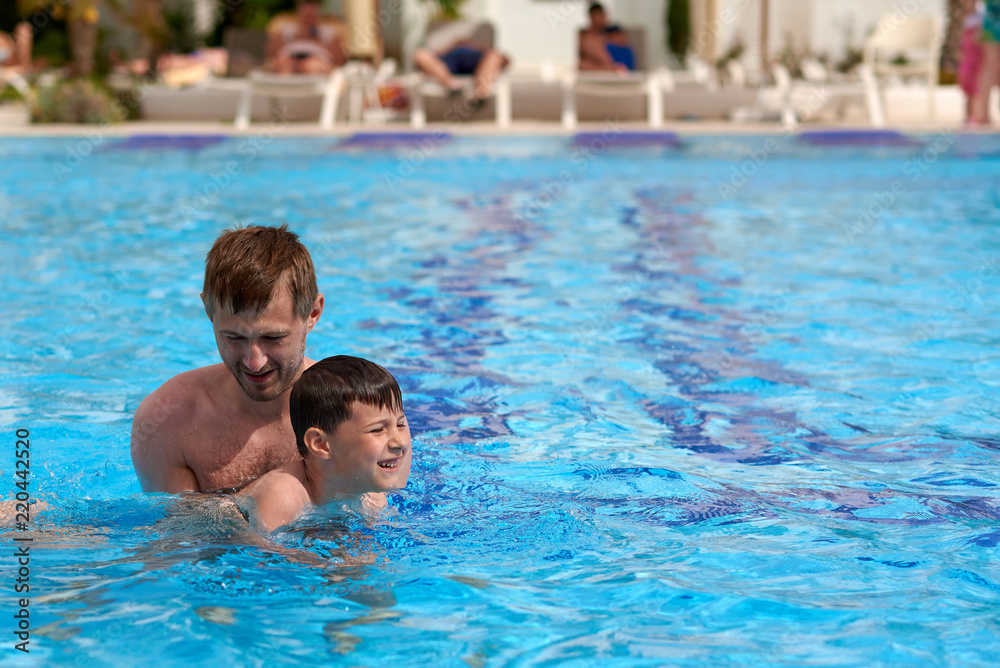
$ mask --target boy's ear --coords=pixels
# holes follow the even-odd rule
[[[330,448],[325,432],[317,427],[310,427],[303,436],[303,440],[307,450],[313,456],[319,459],[329,459],[331,455]]]

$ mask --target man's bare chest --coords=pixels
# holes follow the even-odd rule
[[[233,420],[219,420],[206,428],[185,450],[185,457],[190,468],[194,471],[202,491],[233,490],[240,489],[267,472],[299,457],[295,444],[294,435],[289,424],[276,423],[268,425],[252,427],[237,425]]]

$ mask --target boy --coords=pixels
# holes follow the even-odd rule
[[[411,461],[411,438],[402,407],[401,392],[395,379],[381,366],[360,358],[341,355],[324,359],[305,370],[292,388],[289,401],[290,417],[301,459],[284,465],[265,474],[241,491],[241,506],[248,507],[250,524],[260,532],[270,532],[293,521],[311,506],[339,500],[356,509],[369,510],[385,508],[385,491],[406,487]]]

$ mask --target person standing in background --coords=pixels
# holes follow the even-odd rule
[[[990,124],[989,111],[989,102],[991,89],[1000,82],[1000,0],[986,0],[984,12],[982,35],[982,48],[983,52],[982,63],[975,92],[971,102],[968,123],[972,125],[986,125]]]

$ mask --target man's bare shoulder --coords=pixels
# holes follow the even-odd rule
[[[220,381],[228,377],[229,373],[224,364],[217,364],[190,370],[179,374],[166,381],[159,388],[148,396],[153,397],[176,398],[190,397],[200,392],[207,392],[214,387],[218,387]]]
[[[151,442],[159,443],[159,447],[169,444],[183,442],[189,432],[199,421],[209,402],[205,400],[210,397],[212,384],[219,382],[219,368],[225,373],[225,365],[219,364],[184,372],[170,379],[143,399],[137,408],[133,417],[132,438],[133,452]],[[176,452],[178,463],[182,460],[180,447]],[[182,429],[180,425],[187,425],[190,429]]]
[[[210,396],[212,388],[219,387],[220,383],[225,381],[225,376],[228,372],[223,364],[217,364],[184,372],[166,381],[143,400],[136,411],[136,419],[161,417],[166,420],[181,413],[190,419],[193,410],[204,405],[206,396]]]
[[[185,372],[167,381],[143,400],[136,410],[133,420],[130,447],[133,463],[144,490],[176,492],[200,489],[201,482],[187,460],[184,445],[195,440],[206,420],[205,412],[210,405],[212,383],[218,383],[220,369],[225,373],[225,366],[220,364]]]

